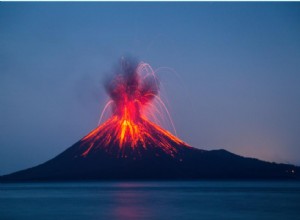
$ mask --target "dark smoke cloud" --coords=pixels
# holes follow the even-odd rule
[[[138,114],[142,106],[144,106],[152,100],[158,94],[159,90],[159,84],[158,80],[155,75],[149,72],[145,68],[141,68],[143,64],[136,59],[129,57],[122,57],[119,62],[114,74],[106,80],[105,84],[105,88],[107,92],[110,97],[114,102],[113,113],[117,114],[122,113],[124,107],[129,104],[135,105],[136,110]]]

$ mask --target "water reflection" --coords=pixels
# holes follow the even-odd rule
[[[147,193],[145,193],[142,189],[141,191],[142,185],[138,183],[123,182],[121,183],[117,183],[116,186],[118,189],[114,194],[113,192],[112,196],[115,207],[113,211],[112,216],[116,219],[124,220],[133,219],[143,219],[147,217],[151,217],[151,213],[154,211],[148,208],[150,207],[145,205],[145,203],[147,200]]]
[[[247,220],[258,219],[299,219],[300,189],[300,183],[295,181],[285,182],[260,182],[200,181],[198,182],[103,182],[81,183],[52,183],[30,184],[0,184],[0,219],[29,220],[35,219],[52,220],[56,219],[73,220],[106,220],[165,219],[179,220],[184,219],[243,219]]]

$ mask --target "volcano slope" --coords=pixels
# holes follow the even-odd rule
[[[165,130],[145,119],[141,119],[138,123],[138,131],[134,128],[137,124],[125,125],[132,126],[132,134],[126,136],[120,148],[120,141],[117,137],[120,131],[117,126],[125,126],[116,118],[112,118],[91,132],[86,136],[65,151],[54,158],[38,166],[0,177],[0,182],[37,181],[76,181],[99,180],[181,180],[204,179],[299,179],[299,167],[283,164],[277,164],[239,156],[224,150],[214,150],[210,151],[202,150],[191,147]],[[133,132],[139,132],[138,138],[133,142],[137,134]]]

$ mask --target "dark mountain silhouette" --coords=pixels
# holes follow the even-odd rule
[[[38,166],[0,177],[0,182],[29,181],[74,181],[97,180],[171,180],[198,179],[299,179],[299,167],[291,165],[281,164],[266,162],[256,159],[242,157],[229,152],[225,150],[215,150],[209,151],[192,148],[168,132],[150,122],[142,119],[138,124],[141,133],[144,128],[151,133],[151,136],[143,135],[143,143],[140,139],[135,145],[128,145],[130,141],[120,148],[120,143],[115,141],[116,137],[113,133],[115,124],[113,117],[112,119],[97,128],[65,151],[54,158]]]

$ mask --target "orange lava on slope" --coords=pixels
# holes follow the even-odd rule
[[[141,118],[136,122],[131,121],[126,119],[121,119],[116,116],[113,116],[82,139],[82,143],[88,143],[89,147],[81,156],[87,156],[92,149],[95,150],[100,147],[106,149],[106,151],[110,151],[110,146],[119,146],[119,152],[122,157],[126,157],[125,150],[129,148],[133,151],[140,151],[140,147],[147,151],[148,146],[160,148],[166,153],[174,157],[177,151],[174,145],[178,145],[189,146],[166,130],[151,122],[145,118]]]

